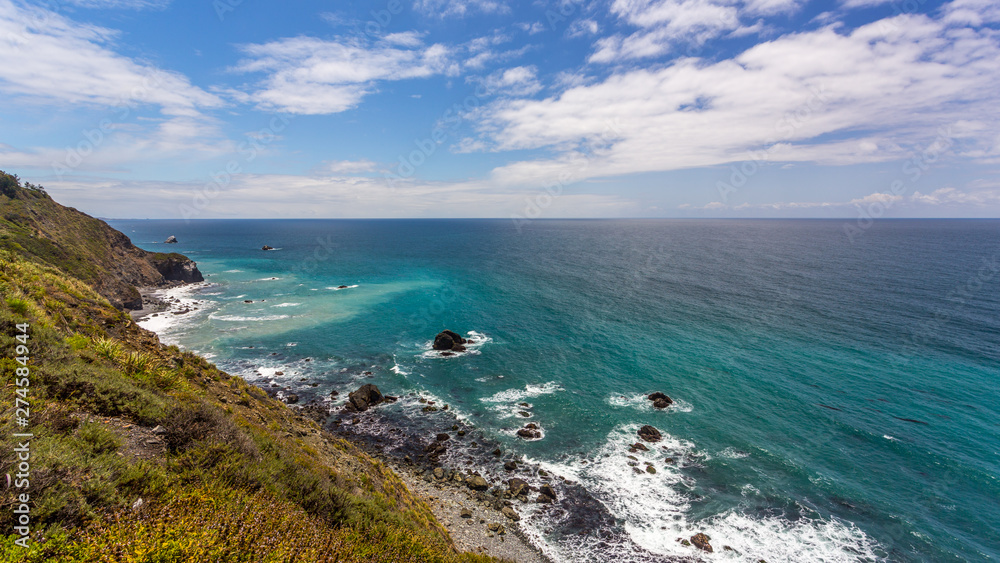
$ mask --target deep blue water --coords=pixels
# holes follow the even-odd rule
[[[264,386],[276,384],[309,400],[370,382],[403,399],[359,423],[359,430],[382,435],[389,450],[398,445],[393,427],[427,437],[458,422],[471,433],[454,441],[448,464],[470,459],[494,476],[504,474],[495,459],[469,445],[474,438],[571,481],[558,486],[567,501],[549,512],[523,508],[528,531],[554,559],[587,561],[616,555],[621,561],[657,560],[657,555],[695,555],[676,540],[704,530],[716,548],[709,561],[979,561],[1000,559],[1000,221],[884,220],[849,242],[840,220],[619,220],[535,221],[519,228],[505,220],[207,220],[203,221],[111,221],[138,245],[151,250],[182,252],[195,259],[211,284],[186,296],[202,301],[197,312],[172,317],[160,337],[211,357],[220,366]],[[445,327],[477,337],[469,354],[443,358],[428,350],[432,338]],[[627,452],[643,424],[656,426],[666,438],[648,452]],[[543,429],[544,439],[527,442],[513,434],[526,421],[520,410]],[[677,402],[666,411],[654,411],[643,395],[662,390]],[[449,404],[448,412],[422,413],[420,398]],[[174,234],[180,245],[156,244]]]

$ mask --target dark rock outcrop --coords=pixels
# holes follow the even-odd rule
[[[463,351],[467,348],[464,346],[468,341],[456,333],[450,330],[444,330],[436,336],[433,345],[433,350],[446,351]]]
[[[384,402],[385,398],[376,386],[372,384],[364,384],[356,391],[349,393],[348,403],[344,406],[348,411],[355,412],[364,412],[369,408]]]
[[[659,442],[662,438],[662,434],[655,428],[648,425],[644,425],[638,432],[638,436],[643,440],[649,442]]]
[[[185,256],[175,253],[168,254],[157,254],[152,259],[153,265],[166,281],[171,282],[195,283],[204,281],[204,277],[198,269],[196,263]]]
[[[265,251],[272,250],[274,248],[268,245],[263,245],[261,249]]]
[[[166,244],[174,244],[178,243],[178,241],[175,236],[171,235],[163,242]]]

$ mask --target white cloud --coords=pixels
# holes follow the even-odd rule
[[[690,44],[695,51],[708,40],[727,35],[736,36],[755,33],[763,27],[760,21],[752,25],[744,24],[741,17],[777,16],[792,13],[799,9],[804,0],[614,0],[610,10],[622,20],[641,29],[628,36],[617,34],[597,40],[595,52],[590,57],[591,62],[604,63],[661,56],[672,51],[680,44]]]
[[[831,28],[788,35],[753,47],[733,59],[713,62],[681,58],[665,68],[632,70],[614,74],[599,83],[576,86],[545,100],[504,100],[487,107],[481,131],[491,150],[546,149],[556,152],[553,158],[513,163],[494,171],[494,176],[512,182],[546,182],[573,166],[572,161],[586,155],[588,177],[701,167],[751,158],[750,151],[765,151],[769,161],[845,164],[894,160],[930,147],[942,127],[964,123],[976,126],[954,127],[950,135],[963,137],[951,150],[965,158],[996,157],[1000,124],[995,109],[1000,98],[1000,44],[992,30],[956,29],[922,14],[873,23],[844,35]],[[608,125],[617,122],[612,135]]]
[[[423,43],[422,34],[415,31],[410,31],[406,32],[403,32],[388,34],[381,39],[388,44],[411,48],[420,47]]]
[[[766,15],[787,14],[797,11],[804,2],[804,0],[749,0],[745,2],[744,11],[749,14],[756,15]]]
[[[439,44],[421,47],[415,34],[399,33],[373,45],[368,45],[357,39],[340,38],[332,40],[304,37],[287,38],[263,44],[253,44],[240,47],[247,57],[235,67],[234,71],[248,73],[263,72],[266,76],[249,98],[263,109],[276,110],[299,114],[326,114],[342,112],[357,106],[366,95],[375,91],[377,82],[422,78],[452,72],[453,63],[448,48]]]
[[[530,35],[534,35],[542,32],[546,30],[546,26],[541,22],[535,21],[537,22],[523,22],[515,24],[519,29],[526,32]]]
[[[596,35],[600,30],[600,28],[596,21],[589,19],[580,19],[571,23],[567,30],[567,35],[570,37],[576,37],[588,35]]]
[[[368,172],[375,172],[378,168],[378,164],[370,160],[362,159],[355,161],[344,160],[342,161],[329,161],[324,163],[320,168],[320,172],[328,173],[336,175],[365,173]]]
[[[842,0],[840,3],[843,8],[852,9],[873,7],[894,2],[896,0]]]
[[[1000,189],[990,189],[971,191],[961,191],[953,187],[944,187],[927,194],[915,192],[911,198],[913,202],[930,205],[941,205],[956,204],[982,206],[987,205],[1000,205]]]
[[[980,26],[985,24],[1000,22],[1000,5],[994,0],[955,0],[942,7],[945,21],[951,24]]]
[[[94,9],[132,9],[136,10],[147,9],[160,9],[164,8],[170,4],[172,0],[66,0],[66,3],[83,8]]]
[[[483,82],[487,92],[494,95],[513,97],[519,97],[528,96],[538,92],[542,87],[537,78],[537,68],[533,66],[519,66],[513,68],[498,70],[486,77]]]
[[[501,14],[510,12],[509,6],[502,1],[490,0],[415,0],[414,5],[415,10],[426,14],[440,17],[459,16],[464,16],[470,13]]]

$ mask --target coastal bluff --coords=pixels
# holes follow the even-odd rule
[[[150,252],[136,247],[127,236],[102,221],[77,210],[57,203],[39,186],[26,182],[22,185],[18,177],[0,171],[0,249],[9,250],[56,268],[92,286],[115,307],[121,310],[141,309],[142,299],[137,287],[158,287],[204,281],[196,263],[181,254]]]

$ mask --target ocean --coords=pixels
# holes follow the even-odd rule
[[[348,392],[367,382],[401,399],[341,425],[396,456],[417,452],[414,441],[430,442],[438,431],[452,432],[442,464],[479,470],[495,480],[508,477],[502,462],[517,459],[529,481],[540,484],[539,468],[553,481],[561,502],[518,506],[527,535],[554,561],[670,561],[687,556],[712,561],[992,561],[1000,554],[1000,220],[879,220],[848,237],[840,220],[540,220],[519,224],[506,220],[110,220],[145,250],[182,252],[197,262],[207,283],[163,292],[198,310],[149,318],[141,323],[171,342],[209,358],[223,369],[304,403],[342,404]],[[431,341],[444,328],[472,338],[467,352],[445,357],[431,349]],[[628,451],[642,425],[652,425],[664,435],[646,451]],[[679,541],[702,531],[715,550],[709,555]],[[645,396],[659,390],[673,399],[671,407],[657,411]],[[514,433],[528,422],[538,425],[542,438],[525,441]],[[449,409],[424,412],[429,401]],[[171,234],[180,244],[161,244]]]

